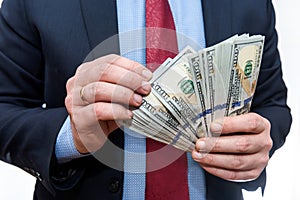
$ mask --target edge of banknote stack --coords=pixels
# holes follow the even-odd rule
[[[251,104],[258,78],[261,63],[264,44],[264,36],[259,35],[249,36],[247,33],[242,35],[236,35],[222,42],[210,47],[201,50],[197,52],[188,46],[184,49],[173,59],[169,58],[154,72],[153,77],[150,82],[152,87],[151,93],[143,98],[143,102],[139,109],[133,111],[134,115],[131,120],[125,120],[120,122],[121,125],[145,136],[164,143],[172,145],[177,148],[186,151],[192,151],[198,138],[204,137],[217,137],[219,134],[212,134],[209,129],[211,123],[217,120],[222,121],[224,116],[231,116],[243,114],[250,111]]]

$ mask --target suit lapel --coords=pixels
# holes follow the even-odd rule
[[[232,5],[232,0],[221,0],[223,1],[215,0],[202,0],[203,13],[205,30],[206,44],[208,46],[210,46],[219,42],[231,36],[232,36],[232,19],[231,21],[232,14],[232,10],[231,3]]]
[[[119,42],[117,34],[118,34],[117,9],[116,5],[116,1],[112,0],[79,0],[80,2],[81,10],[86,29],[90,47],[93,52],[94,53],[90,54],[88,60],[94,59],[98,57],[112,53],[119,54]]]

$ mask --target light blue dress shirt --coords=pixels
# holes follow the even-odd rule
[[[137,0],[117,0],[118,24],[119,31],[120,51],[121,55],[145,65],[145,36],[144,32],[145,24],[145,1]],[[125,139],[124,144],[125,154],[123,199],[144,199],[145,191],[145,183],[146,155],[145,157],[146,145],[145,138],[130,130],[125,129]],[[179,51],[188,45],[192,46],[195,50],[199,50],[205,47],[205,39],[201,0],[195,0],[183,1],[177,0],[169,0],[170,7],[172,12],[177,33]],[[58,135],[56,143],[55,152],[57,158],[59,162],[66,162],[72,159],[83,156],[77,151],[73,141],[73,137],[71,131],[70,118],[68,117],[62,127]],[[187,153],[188,163],[188,179],[190,199],[205,199],[205,181],[203,171],[196,162],[192,160],[191,155]],[[132,156],[131,152],[139,152],[138,156]]]

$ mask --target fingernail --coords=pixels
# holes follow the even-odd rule
[[[151,90],[151,86],[149,82],[143,81],[142,83],[142,87],[145,92],[149,92]]]
[[[152,77],[152,72],[147,69],[146,69],[142,71],[142,75],[146,80],[150,80]]]
[[[200,151],[205,149],[206,145],[204,141],[198,141],[196,145],[197,145],[197,149],[201,150]]]
[[[133,98],[136,104],[141,104],[142,102],[142,96],[138,95],[139,94],[135,94],[134,93]]]
[[[210,126],[210,131],[216,133],[221,133],[223,127],[222,124],[221,124],[217,122],[212,122]]]
[[[205,156],[201,153],[199,152],[196,152],[195,155],[196,158],[201,159]]]

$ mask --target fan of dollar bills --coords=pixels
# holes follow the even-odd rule
[[[152,90],[150,94],[143,98],[143,102],[139,109],[133,111],[134,114],[133,119],[120,122],[122,125],[149,138],[168,144],[185,151],[192,151],[198,138],[203,137],[211,137],[212,135],[209,130],[211,122],[216,120],[221,119],[225,116],[239,115],[249,111],[256,86],[261,62],[264,42],[264,36],[259,35],[251,36],[245,34],[240,36],[236,35],[224,41],[213,46],[201,50],[197,52],[190,47],[187,47],[183,50],[173,59],[169,58],[155,71],[151,80]]]

